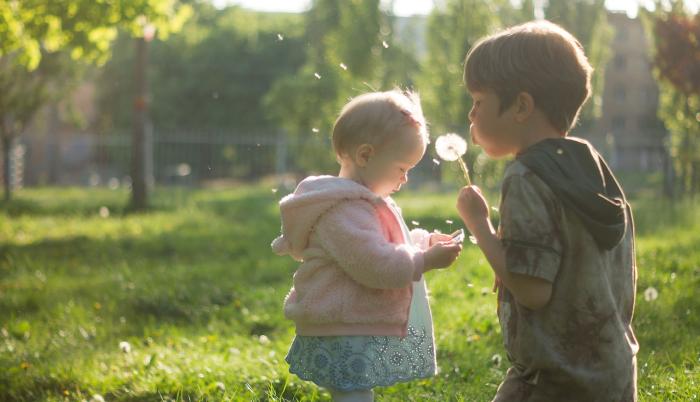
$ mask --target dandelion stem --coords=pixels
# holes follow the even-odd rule
[[[465,179],[468,186],[470,186],[472,185],[471,181],[469,177],[468,169],[465,164],[461,157],[460,157],[456,160],[458,161],[462,171]]]

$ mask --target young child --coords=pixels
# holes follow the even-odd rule
[[[546,21],[538,21],[517,26],[481,40],[470,50],[465,63],[465,82],[474,102],[469,116],[472,138],[490,157],[515,156],[515,160],[507,167],[502,187],[499,229],[494,232],[489,219],[489,207],[476,186],[465,187],[458,196],[457,207],[465,224],[475,237],[497,277],[498,294],[498,313],[508,357],[512,364],[493,401],[636,402],[636,356],[638,345],[631,324],[635,301],[636,271],[633,222],[630,207],[619,184],[601,156],[587,141],[567,136],[590,92],[591,68],[578,41],[561,27]]]
[[[450,236],[415,229],[409,232],[398,208],[389,196],[407,182],[407,174],[423,157],[429,139],[417,94],[395,90],[386,92],[364,94],[355,98],[343,108],[333,128],[333,145],[340,167],[338,176],[317,176],[304,179],[294,192],[281,200],[282,235],[273,241],[272,248],[278,255],[289,255],[301,263],[294,275],[293,286],[285,301],[285,316],[295,322],[297,334],[286,359],[293,374],[327,388],[335,401],[373,401],[373,387],[436,375],[436,365],[432,321],[423,274],[431,269],[448,267],[461,252],[461,244],[451,241]]]

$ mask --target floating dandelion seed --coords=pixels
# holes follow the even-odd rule
[[[278,189],[277,188],[273,188],[272,190],[271,188],[272,193],[277,193]]]
[[[131,351],[131,345],[128,343],[130,342],[122,341],[119,343],[119,347],[122,352],[126,354],[130,353]]]
[[[107,218],[110,216],[110,212],[108,208],[104,206],[99,209],[99,216],[103,218]]]
[[[644,292],[644,298],[647,302],[651,302],[657,299],[658,297],[658,290],[653,287],[648,287]]]
[[[317,133],[321,132],[320,131],[318,128],[312,128],[312,132]]]
[[[492,206],[491,209],[496,212],[500,212],[499,211],[498,207],[494,206]]]
[[[385,49],[389,47],[389,45],[386,41],[382,41],[382,45]]]
[[[418,221],[412,220],[411,223],[416,226],[420,225],[420,223]]]
[[[284,37],[282,34],[278,33],[277,35],[277,39],[280,41],[281,41],[285,38]]]
[[[316,78],[320,80],[321,79],[321,75],[319,73],[315,72],[314,75]]]
[[[99,394],[95,394],[91,397],[90,402],[105,402],[105,400],[103,396]]]
[[[339,65],[343,70],[347,70],[347,66],[343,63],[340,63]]]
[[[434,164],[439,165],[440,165],[440,161],[437,159],[433,158],[432,160]]]
[[[468,170],[462,159],[462,155],[466,154],[467,148],[467,142],[460,136],[454,133],[449,133],[438,137],[435,143],[435,150],[440,158],[447,161],[458,161],[468,186],[472,184],[469,178]]]
[[[449,224],[450,225],[454,224],[453,223],[453,221],[448,219],[444,221],[446,222],[445,223]]]
[[[474,236],[470,235],[469,238],[469,239],[471,243],[476,245],[477,244],[477,240]]]
[[[501,355],[499,354],[494,354],[491,359],[491,361],[494,365],[499,366],[500,366],[502,359]]]

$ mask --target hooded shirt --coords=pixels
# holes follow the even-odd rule
[[[518,160],[535,174],[547,185],[566,207],[575,213],[602,249],[609,250],[619,244],[625,233],[629,216],[628,205],[620,185],[603,159],[587,141],[571,137],[566,138],[548,139],[538,142],[517,156]]]
[[[365,187],[351,180],[332,176],[312,176],[302,181],[293,193],[279,201],[283,233],[272,242],[272,250],[279,255],[288,255],[301,263],[294,275],[293,286],[285,300],[285,316],[295,322],[297,334],[306,336],[371,335],[405,336],[406,332],[414,281],[420,280],[424,266],[423,251],[410,243],[403,234],[398,214],[391,198],[381,198]],[[414,240],[423,244],[427,231],[416,232]]]
[[[501,284],[498,297],[498,314],[505,346],[512,366],[494,398],[496,402],[514,401],[533,402],[566,401],[633,402],[636,398],[636,355],[638,346],[631,323],[634,309],[637,276],[632,215],[621,188],[600,155],[585,140],[569,138],[542,141],[525,150],[506,170],[502,190],[498,235],[504,245],[506,269],[510,272],[542,279],[552,284],[552,295],[547,305],[537,311],[518,304],[508,289]]]

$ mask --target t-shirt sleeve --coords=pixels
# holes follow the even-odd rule
[[[511,272],[536,277],[553,282],[558,272],[561,260],[562,242],[560,237],[559,224],[555,218],[559,207],[554,195],[546,185],[532,173],[527,173],[523,175],[511,175],[505,181],[503,187],[503,195],[500,210],[501,218],[499,231],[502,242],[505,248],[506,260],[506,269]]]

